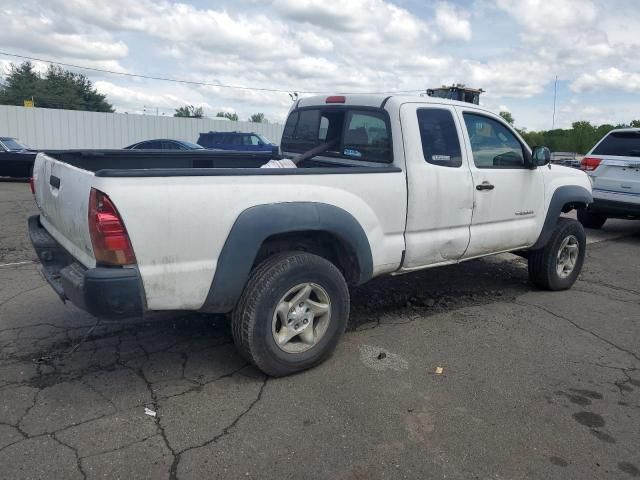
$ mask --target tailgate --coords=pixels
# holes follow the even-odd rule
[[[70,254],[87,267],[95,266],[91,242],[88,227],[88,206],[90,191],[94,177],[93,173],[59,161],[43,153],[39,153],[36,158],[33,175],[35,190],[36,202],[40,211],[40,221],[43,226]]]
[[[595,172],[595,181],[593,186],[594,190],[616,193],[625,194],[631,197],[637,196],[640,197],[640,158],[624,157],[619,157],[615,156],[611,157],[603,156],[602,161]]]

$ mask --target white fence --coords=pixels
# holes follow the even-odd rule
[[[239,131],[260,133],[276,144],[280,143],[283,127],[279,124],[268,123],[234,122],[221,120],[167,117],[160,116],[89,112],[0,105],[0,136],[16,137],[33,149],[76,149],[80,148],[101,149],[121,148],[146,139],[167,138],[196,142],[200,133],[211,131]]]

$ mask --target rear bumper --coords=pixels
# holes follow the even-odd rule
[[[87,269],[68,253],[41,225],[37,214],[29,218],[28,224],[31,241],[41,263],[43,276],[64,302],[69,300],[78,307],[99,318],[118,319],[141,315],[143,311],[143,301],[141,281],[138,270],[134,268],[100,267]]]
[[[589,207],[589,211],[593,213],[603,215],[611,218],[634,219],[640,219],[640,197],[636,195],[632,195],[621,193],[606,192],[606,195],[594,189],[594,201]]]

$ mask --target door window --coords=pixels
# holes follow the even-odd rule
[[[134,148],[138,149],[161,149],[161,142],[157,141],[146,141],[148,142],[143,142],[139,144]]]
[[[447,167],[460,167],[462,164],[462,160],[460,143],[455,123],[451,111],[444,109],[428,108],[430,109],[418,109],[417,113],[422,145],[425,160],[430,164]]]
[[[470,113],[463,114],[470,141],[474,162],[477,168],[501,169],[518,168],[526,168],[522,145],[511,131],[501,123],[489,117]]]
[[[246,135],[242,135],[242,142],[244,146],[258,146],[260,142],[259,143],[259,138],[255,135],[250,134]]]
[[[181,148],[177,143],[170,141],[166,141],[162,142],[162,149],[167,150],[180,150]]]

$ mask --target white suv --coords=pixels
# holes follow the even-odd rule
[[[583,159],[580,168],[588,173],[593,187],[593,196],[594,202],[586,209],[578,210],[578,218],[583,225],[588,228],[601,228],[607,218],[640,219],[640,128],[614,129],[603,137]]]

